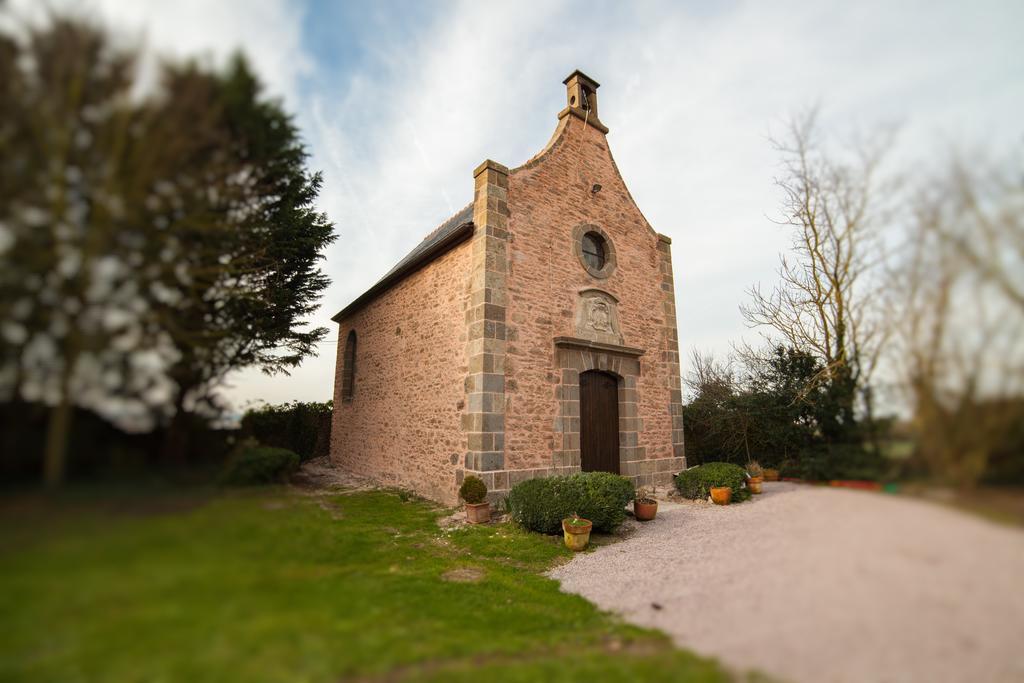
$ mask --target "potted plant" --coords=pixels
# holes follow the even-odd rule
[[[466,513],[468,522],[474,524],[486,523],[490,521],[490,504],[486,502],[487,486],[480,478],[471,475],[466,476],[459,490],[459,494],[465,502]]]
[[[763,470],[757,461],[752,460],[746,464],[747,476],[748,474],[747,485],[752,494],[762,494],[762,485],[764,480],[763,475]]]
[[[762,476],[766,482],[775,482],[779,481],[779,470],[771,468],[764,468]]]
[[[649,521],[654,519],[656,515],[658,504],[656,499],[654,499],[650,491],[645,486],[637,490],[633,505],[635,518],[639,521]]]
[[[590,533],[592,529],[592,522],[588,520],[581,518],[575,512],[571,517],[563,519],[562,523],[564,534],[564,540],[566,547],[574,551],[580,551],[586,548],[589,542]]]
[[[729,505],[732,495],[732,488],[728,486],[711,486],[709,489],[712,500],[715,504],[722,505]]]

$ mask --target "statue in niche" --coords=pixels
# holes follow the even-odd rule
[[[604,291],[593,289],[588,289],[580,292],[576,307],[576,333],[579,337],[598,342],[618,345],[622,345],[622,338],[618,323],[617,310],[617,301],[614,296]]]

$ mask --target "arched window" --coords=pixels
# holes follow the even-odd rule
[[[348,335],[345,348],[343,375],[342,400],[352,400],[354,395],[356,348],[356,334],[353,329]]]

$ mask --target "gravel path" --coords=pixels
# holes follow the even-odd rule
[[[766,482],[765,493],[742,505],[718,507],[702,503],[660,504],[657,520],[646,524],[625,541],[582,554],[552,572],[566,591],[577,593],[635,623],[664,630],[681,646],[713,657],[738,670],[755,668],[793,682],[938,681],[1024,682],[1024,531],[1000,526],[934,504],[880,494]]]

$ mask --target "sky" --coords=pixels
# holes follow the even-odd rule
[[[339,240],[327,250],[324,268],[333,281],[312,323],[332,328],[319,354],[284,378],[249,369],[232,376],[224,392],[238,410],[253,401],[328,400],[332,394],[337,330],[329,318],[370,286],[440,222],[472,200],[472,170],[487,157],[515,168],[545,146],[564,102],[563,79],[577,67],[600,82],[601,119],[610,129],[609,144],[630,191],[654,229],[672,238],[680,345],[685,358],[693,348],[724,355],[741,338],[756,340],[738,312],[752,284],[773,285],[779,254],[789,246],[789,234],[771,221],[780,202],[773,181],[781,167],[769,141],[792,115],[817,104],[823,128],[841,135],[869,134],[879,126],[898,126],[895,155],[923,173],[956,143],[998,150],[1024,143],[1024,2],[904,2],[627,2],[575,1],[351,3],[309,0],[51,0],[50,5],[97,18],[162,55],[202,57],[219,64],[238,48],[246,53],[274,96],[294,115],[311,154],[310,167],[324,173],[320,207],[335,224]],[[16,0],[13,7],[27,14],[40,11],[34,0]]]

